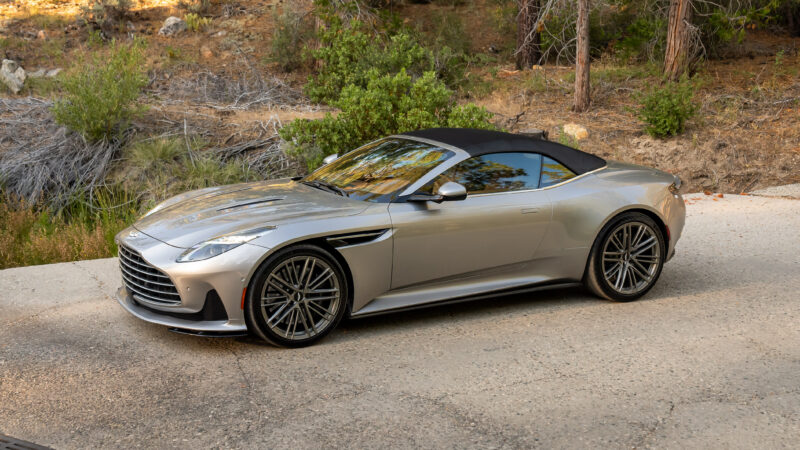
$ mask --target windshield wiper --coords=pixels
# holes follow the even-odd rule
[[[349,197],[349,193],[343,189],[339,187],[332,184],[316,180],[310,181],[303,180],[302,183],[319,189],[329,191],[345,197]]]

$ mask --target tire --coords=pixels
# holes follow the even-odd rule
[[[665,259],[666,249],[664,237],[660,228],[653,219],[643,213],[629,212],[618,215],[604,226],[594,243],[590,255],[584,280],[585,286],[596,295],[602,298],[619,302],[633,301],[645,295],[656,283],[661,273]]]
[[[299,245],[280,250],[266,260],[255,273],[248,287],[244,305],[247,327],[252,333],[273,345],[284,347],[304,347],[318,342],[337,326],[348,309],[349,287],[343,268],[336,258],[323,248],[312,245]]]

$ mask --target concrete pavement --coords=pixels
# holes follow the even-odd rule
[[[780,198],[688,195],[688,220],[676,257],[666,265],[659,284],[642,301],[626,304],[604,302],[575,289],[515,296],[348,322],[317,346],[296,350],[276,349],[251,340],[209,339],[178,335],[128,316],[111,297],[120,281],[114,258],[0,271],[0,433],[58,448],[181,448],[458,447],[517,448],[526,447],[797,448],[800,434],[800,201]]]

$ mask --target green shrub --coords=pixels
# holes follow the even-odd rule
[[[440,13],[433,18],[434,26],[426,32],[409,28],[394,14],[378,14],[379,19],[370,24],[356,19],[346,20],[327,2],[317,0],[316,16],[323,24],[318,30],[316,38],[319,47],[307,51],[306,56],[319,64],[320,70],[309,78],[305,89],[308,96],[315,101],[331,103],[336,100],[345,86],[352,85],[366,87],[369,70],[376,69],[379,73],[393,75],[403,69],[414,78],[420,77],[424,72],[433,71],[450,89],[457,89],[467,83],[466,70],[473,58],[469,56],[470,38],[460,18],[454,13]]]
[[[314,101],[325,102],[335,101],[339,96],[342,88],[347,85],[364,85],[366,80],[365,75],[370,66],[369,59],[374,59],[374,55],[378,50],[371,37],[365,32],[363,23],[354,20],[347,28],[337,16],[330,16],[325,27],[318,32],[319,49],[310,51],[311,57],[321,63],[322,68],[318,74],[309,77],[305,90],[308,96]]]
[[[446,127],[459,128],[498,129],[491,121],[493,115],[483,107],[478,106],[472,103],[461,106],[455,106],[449,112],[445,125]]]
[[[421,76],[424,72],[433,70],[433,57],[431,52],[421,47],[411,35],[405,32],[401,32],[390,37],[387,43],[382,42],[367,30],[367,25],[355,19],[346,25],[336,15],[326,15],[322,18],[327,24],[318,34],[319,48],[310,52],[311,57],[321,63],[322,67],[319,73],[310,77],[306,86],[306,92],[312,100],[329,103],[335,102],[339,97],[343,88],[349,85],[366,87],[368,80],[368,74],[372,69],[384,74],[393,74],[403,69],[415,76]]]
[[[379,137],[417,129],[441,126],[483,128],[495,128],[489,121],[491,114],[484,109],[474,105],[454,106],[453,93],[431,70],[415,80],[402,69],[395,75],[383,74],[374,69],[369,72],[366,88],[351,83],[343,89],[340,98],[333,104],[342,111],[335,117],[329,113],[321,120],[297,119],[280,130],[281,137],[288,142],[287,152],[302,157],[310,170],[318,166],[325,156],[350,150]]]
[[[130,45],[113,43],[109,56],[97,54],[89,64],[64,77],[61,86],[65,96],[54,104],[52,110],[56,121],[81,134],[88,140],[93,141],[112,138],[128,127],[130,121],[143,110],[135,103],[148,79],[145,72],[142,43],[138,41]]]
[[[186,22],[188,30],[194,32],[200,31],[204,29],[211,23],[212,19],[207,17],[202,17],[195,13],[187,13],[184,17],[184,21]]]
[[[304,159],[309,169],[313,169],[329,154],[347,151],[379,137],[404,131],[441,126],[484,128],[495,128],[489,121],[491,113],[474,105],[455,106],[452,87],[465,82],[464,71],[468,60],[465,54],[469,47],[463,27],[456,16],[450,16],[432,32],[432,50],[421,45],[423,39],[390,16],[382,24],[386,37],[356,19],[345,23],[331,8],[329,2],[316,1],[318,16],[324,24],[317,36],[320,47],[308,53],[322,65],[320,71],[309,78],[305,91],[313,100],[327,103],[342,110],[338,115],[328,114],[321,120],[297,119],[283,128],[280,135],[288,142],[287,152]]]
[[[685,76],[676,82],[668,81],[662,86],[655,86],[638,98],[640,105],[638,114],[640,119],[647,124],[646,130],[651,136],[659,137],[674,136],[684,131],[686,121],[696,114],[697,108],[693,100],[694,94],[694,86]]]
[[[624,33],[614,47],[615,54],[623,63],[632,60],[647,61],[662,60],[666,41],[666,35],[667,23],[665,19],[661,17],[648,15],[643,17],[638,18],[628,25]]]
[[[304,60],[303,51],[307,42],[312,36],[313,25],[308,15],[304,14],[295,3],[284,4],[282,13],[278,15],[276,8],[274,20],[275,27],[271,44],[270,60],[278,64],[282,70],[289,72],[297,69],[302,66]]]

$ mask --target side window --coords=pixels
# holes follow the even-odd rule
[[[545,187],[557,184],[570,179],[577,175],[560,163],[548,157],[543,157],[541,175],[541,181],[540,186]]]
[[[430,185],[421,190],[434,192],[437,187],[448,181],[454,181],[464,185],[470,194],[481,194],[536,189],[539,184],[542,155],[532,153],[513,152],[515,153],[501,153],[485,155],[471,158],[462,162],[448,170],[440,176]]]

